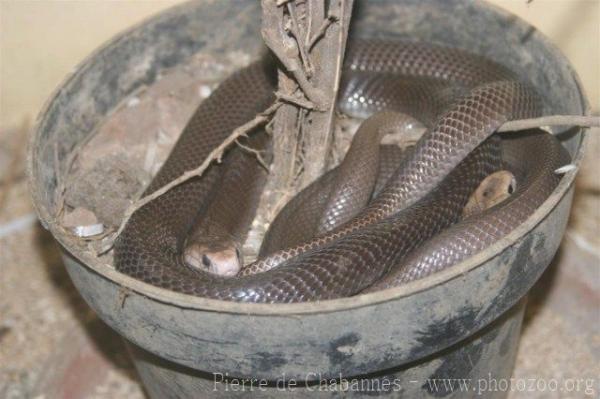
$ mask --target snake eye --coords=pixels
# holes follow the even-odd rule
[[[241,256],[241,252],[238,247],[237,249],[236,247],[236,255],[238,259],[238,262],[239,260],[241,264],[242,254]]]
[[[205,253],[202,257],[202,262],[204,266],[209,267],[211,266],[211,262],[209,258]]]

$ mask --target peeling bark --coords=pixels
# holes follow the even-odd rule
[[[297,192],[320,176],[326,168],[331,149],[334,111],[353,0],[262,0],[263,17],[262,34],[265,42],[279,61],[277,96],[282,103],[269,127],[273,140],[273,160],[269,180],[257,214],[266,214],[269,223],[282,206]]]

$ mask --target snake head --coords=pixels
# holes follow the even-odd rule
[[[183,256],[186,263],[195,268],[215,274],[229,277],[237,275],[242,266],[241,251],[235,244],[229,246],[225,245],[210,245],[199,243],[189,243],[184,250]]]
[[[479,213],[500,203],[512,195],[516,189],[517,184],[515,176],[509,170],[500,170],[489,175],[481,181],[480,185],[470,197],[463,211],[463,217],[467,217]]]

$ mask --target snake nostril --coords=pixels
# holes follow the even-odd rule
[[[202,262],[204,266],[209,267],[211,266],[211,262],[209,258],[205,253],[202,257]]]

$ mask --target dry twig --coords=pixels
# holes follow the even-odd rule
[[[112,238],[112,243],[120,235],[131,217],[138,209],[172,189],[173,187],[177,186],[194,177],[201,176],[213,161],[220,162],[224,152],[227,148],[239,138],[246,135],[250,131],[258,126],[267,122],[272,114],[281,106],[281,102],[275,102],[263,112],[257,115],[255,118],[234,130],[222,143],[211,152],[200,166],[192,170],[187,171],[180,176],[164,186],[150,194],[134,202],[126,211],[122,222],[119,228]],[[111,248],[103,248],[103,253]]]
[[[254,154],[257,160],[264,169],[268,171],[269,167],[268,162],[264,159],[263,155],[264,151],[261,151],[246,145],[240,142],[239,139],[236,139],[235,142],[240,148],[247,152]]]
[[[596,116],[561,115],[552,115],[550,116],[545,116],[537,118],[510,121],[503,124],[498,130],[500,132],[513,131],[517,131],[541,127],[548,126],[569,126],[592,127],[600,127],[600,117]]]

